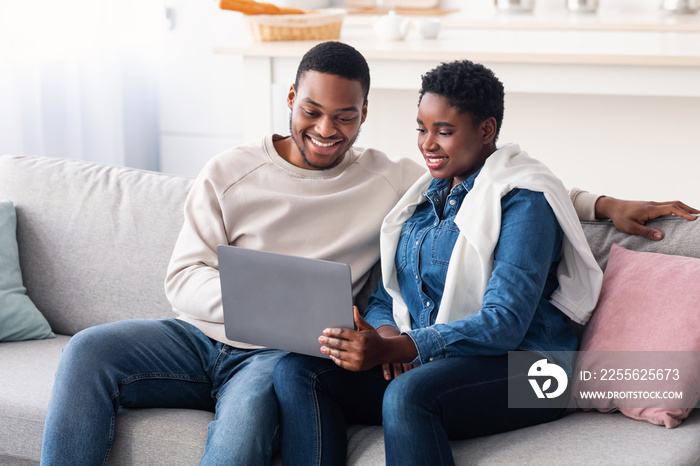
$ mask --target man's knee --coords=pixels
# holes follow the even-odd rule
[[[144,342],[152,342],[154,347],[158,347],[155,341],[156,336],[162,333],[161,328],[164,324],[158,321],[140,320],[128,320],[94,326],[83,330],[75,334],[63,350],[59,371],[69,370],[76,375],[90,376],[95,371],[108,371],[113,367],[118,366],[135,351],[136,346]]]
[[[74,365],[80,367],[101,359],[114,348],[101,326],[96,326],[85,329],[75,334],[70,340],[62,352],[62,364]]]

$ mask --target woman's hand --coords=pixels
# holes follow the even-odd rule
[[[382,366],[383,375],[386,380],[391,380],[408,371],[416,367],[416,365],[405,363],[383,363]],[[377,329],[378,333],[383,337],[388,337],[399,336],[400,332],[396,328],[386,325],[388,326],[383,326]]]
[[[319,341],[322,345],[321,352],[328,355],[339,366],[349,370],[358,371],[367,370],[380,364],[386,365],[384,372],[386,380],[391,379],[391,369],[394,368],[394,377],[406,370],[401,363],[405,361],[411,361],[416,357],[417,351],[413,342],[407,335],[399,335],[398,331],[392,332],[385,327],[381,327],[384,336],[364,320],[355,306],[354,308],[354,318],[358,330],[343,328],[329,328],[324,330],[323,335],[319,337]]]
[[[663,234],[658,230],[645,226],[646,221],[665,215],[675,215],[690,220],[696,220],[694,214],[700,213],[699,211],[679,201],[664,202],[642,201],[633,201],[621,200],[609,197],[600,197],[596,203],[595,208],[597,218],[609,218],[620,231],[632,234],[640,235],[653,240],[659,240],[663,238]]]

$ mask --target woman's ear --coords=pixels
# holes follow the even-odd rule
[[[290,87],[287,97],[287,104],[290,111],[293,107],[294,101],[296,96],[296,92],[294,84],[293,83]]]
[[[482,136],[482,144],[489,144],[493,142],[495,138],[498,126],[496,119],[493,117],[489,117],[480,124],[480,129]]]

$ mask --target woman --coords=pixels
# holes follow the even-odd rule
[[[429,169],[386,218],[382,229],[382,282],[370,301],[363,318],[355,308],[357,329],[327,328],[319,339],[330,360],[289,354],[275,369],[275,389],[281,409],[282,452],[285,464],[344,464],[346,456],[346,423],[383,425],[387,464],[453,464],[449,441],[510,430],[558,419],[565,409],[540,408],[508,409],[508,351],[525,350],[535,352],[532,362],[548,356],[571,375],[571,354],[579,343],[567,321],[585,322],[596,303],[602,278],[563,185],[548,169],[513,145],[495,147],[503,115],[503,86],[489,69],[466,60],[440,65],[423,77],[418,110],[418,145]],[[515,377],[526,378],[523,370]]]

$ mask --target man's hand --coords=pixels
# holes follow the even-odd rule
[[[646,221],[665,215],[675,215],[690,220],[697,219],[693,214],[700,214],[699,210],[690,207],[679,201],[664,202],[642,201],[630,201],[617,199],[609,197],[600,197],[595,206],[596,218],[603,219],[610,218],[617,229],[626,233],[640,235],[653,240],[660,240],[664,237],[661,231],[645,226]]]
[[[393,328],[395,335],[383,336],[362,318],[357,308],[354,306],[354,318],[358,330],[343,328],[329,328],[324,330],[323,335],[319,337],[319,341],[322,345],[321,352],[328,355],[339,366],[349,370],[358,371],[367,370],[380,364],[395,366],[404,361],[411,361],[416,357],[417,351],[410,337],[398,334]],[[386,327],[382,327],[382,333],[392,333]],[[390,379],[386,372],[391,368],[385,367],[385,378]],[[395,369],[394,374],[398,375]]]

